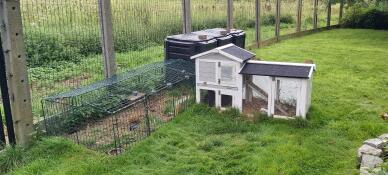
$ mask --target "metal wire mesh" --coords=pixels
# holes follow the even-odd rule
[[[91,148],[105,151],[109,148],[122,148],[127,146],[134,142],[143,138],[162,124],[171,119],[187,107],[192,100],[194,73],[193,63],[181,60],[172,60],[165,62],[160,62],[140,67],[127,72],[115,77],[102,81],[74,90],[49,97],[44,99],[45,119],[42,123],[48,135],[59,135],[71,138],[79,144],[83,144]]]
[[[314,0],[303,0],[302,11],[302,23],[301,30],[309,30],[313,29],[313,22],[314,6],[313,4]]]
[[[328,0],[318,0],[318,7],[317,5],[318,11],[318,28],[323,27],[325,27],[327,24],[327,18],[328,4]]]
[[[1,151],[6,143],[6,138],[5,127],[6,129],[5,124],[5,118],[3,116],[2,108],[0,105],[0,149]],[[0,96],[1,98],[1,94],[0,92]]]
[[[22,0],[21,5],[23,24],[28,60],[28,69],[34,116],[38,120],[42,113],[41,102],[42,97],[82,86],[95,81],[103,79],[101,55],[95,55],[101,53],[100,34],[100,29],[98,19],[98,15],[97,0],[91,0],[80,1],[76,0],[47,0],[43,1],[37,0]]]
[[[74,93],[80,89],[85,89],[99,85],[105,88],[103,68],[101,50],[99,17],[98,12],[98,0],[86,0],[82,1],[74,0],[20,0],[25,38],[25,45],[27,49],[29,78],[35,122],[39,121],[45,111],[46,115],[53,112],[51,108],[62,110],[68,109],[67,103],[50,108],[50,104],[46,104],[46,100],[56,94],[65,94],[70,91]],[[164,58],[163,42],[166,36],[181,33],[182,29],[182,0],[111,0],[113,24],[114,42],[118,72],[123,75],[133,76],[129,73],[132,68],[145,64],[160,61]],[[191,6],[192,22],[193,30],[200,30],[218,27],[226,27],[227,15],[227,2],[218,0],[191,0]],[[246,30],[247,36],[247,44],[254,43],[255,0],[240,0],[234,2],[234,27]],[[275,38],[275,28],[276,0],[261,0],[261,40]],[[281,0],[281,35],[288,34],[295,30],[297,0]],[[302,12],[302,30],[312,29],[313,0],[304,0]],[[326,24],[326,12],[327,8],[325,0],[320,0],[318,9],[320,22],[319,27]],[[98,95],[89,95],[88,99],[98,98]],[[48,106],[48,110],[42,109],[42,104]],[[339,12],[333,8],[333,14]]]
[[[255,0],[242,0],[238,1],[234,1],[233,4],[234,9],[233,16],[234,24],[234,28],[240,29],[244,30],[247,35],[246,40],[246,46],[255,42],[255,38],[254,34],[255,30],[255,18],[256,20],[255,14],[256,16],[255,7]]]
[[[117,61],[119,72],[124,72],[129,69],[143,64],[161,61],[164,57],[163,43],[166,36],[177,34],[182,32],[182,7],[181,0],[112,0],[112,11],[115,49],[117,53]]]
[[[281,35],[283,35],[293,33],[296,31],[297,14],[298,0],[281,0],[281,8],[280,12],[281,14],[280,18],[281,26]]]
[[[219,27],[226,28],[227,16],[227,5],[226,1],[212,0],[192,0],[191,2],[192,20],[192,26],[194,31],[206,29]]]
[[[340,20],[339,22],[340,10],[340,3],[338,2],[333,2],[332,0],[331,11],[331,23],[329,24],[334,25],[335,25],[339,24]]]
[[[276,10],[276,0],[261,0],[261,29],[262,39],[264,40],[272,38],[276,37],[275,36],[275,30]]]

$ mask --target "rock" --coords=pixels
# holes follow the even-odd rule
[[[362,155],[361,166],[361,167],[365,167],[371,169],[375,168],[382,164],[383,162],[383,160],[379,157],[371,155],[364,154],[366,155]]]
[[[388,142],[388,134],[384,134],[378,137],[378,138],[384,141],[385,143]]]
[[[361,146],[358,150],[358,157],[361,158],[363,154],[371,155],[375,156],[380,157],[382,153],[382,150],[380,149],[378,149],[369,145],[365,144]]]
[[[360,175],[371,175],[371,174],[370,171],[369,173],[370,169],[366,167],[361,167],[360,170]]]
[[[381,115],[382,119],[384,120],[388,120],[388,113],[385,113]]]
[[[364,144],[366,144],[376,148],[381,149],[383,146],[384,142],[383,140],[378,138],[373,138],[375,139],[369,139],[365,141],[364,140]]]

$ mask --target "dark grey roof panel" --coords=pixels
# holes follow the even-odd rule
[[[246,63],[245,65],[240,72],[240,74],[258,75],[263,76],[283,77],[298,78],[309,78],[309,75],[312,68],[311,66],[305,66],[285,65],[270,64],[254,63]]]
[[[255,57],[255,55],[237,46],[233,45],[229,47],[227,47],[222,49],[222,51],[234,56],[242,60],[242,61],[246,61],[254,57]]]

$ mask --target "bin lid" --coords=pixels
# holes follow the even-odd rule
[[[196,42],[200,42],[209,41],[215,39],[215,38],[211,36],[207,36],[206,39],[200,39],[200,35],[202,34],[198,34],[193,32],[191,33],[185,34],[181,34],[169,36],[167,36],[167,40],[184,41]]]
[[[229,39],[233,37],[227,34],[227,33],[224,35],[223,36],[220,32],[222,31],[218,32],[209,32],[205,30],[201,31],[192,32],[199,35],[205,35],[216,38],[216,39],[223,38]]]
[[[223,28],[212,28],[214,29],[209,29],[203,30],[210,33],[219,33],[225,31],[227,32],[227,29]],[[244,32],[243,30],[235,29],[231,29],[230,33],[227,34],[237,34],[244,33]]]

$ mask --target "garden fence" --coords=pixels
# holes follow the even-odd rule
[[[99,13],[99,0],[20,0],[24,37],[24,43],[26,47],[29,83],[32,98],[32,106],[35,124],[42,120],[46,109],[43,109],[44,99],[51,96],[72,91],[104,80],[104,58],[102,54],[101,33],[101,27]],[[182,0],[111,0],[111,4],[114,50],[116,54],[117,74],[124,74],[139,66],[160,61],[164,59],[163,43],[166,36],[182,33]],[[275,34],[276,27],[280,30],[279,35],[295,34],[298,27],[298,8],[301,13],[300,27],[302,32],[314,29],[314,14],[317,14],[317,27],[326,27],[327,21],[328,3],[331,8],[330,25],[335,25],[339,23],[340,2],[330,3],[324,0],[241,0],[233,2],[233,27],[246,30],[247,36],[246,45],[256,46],[260,43],[265,46],[265,40],[280,40]],[[199,30],[217,27],[227,27],[228,8],[227,0],[191,0],[191,10],[192,30]],[[256,26],[256,5],[258,1],[261,6],[258,10],[260,17],[260,23]],[[255,37],[256,33],[260,34],[260,38]],[[275,25],[278,18],[280,25]],[[277,10],[279,6],[280,11],[278,16]],[[317,4],[316,9],[313,4]]]
[[[164,123],[170,120],[179,113],[186,109],[188,105],[194,102],[194,94],[193,85],[195,76],[194,69],[189,62],[181,60],[172,60],[168,61],[148,64],[113,77],[84,87],[77,90],[59,94],[45,98],[43,103],[44,113],[44,120],[37,125],[49,135],[53,136],[63,136],[69,138],[79,144],[82,144],[90,148],[107,152],[113,149],[114,150],[125,148],[149,135]]]
[[[25,44],[27,49],[30,86],[32,93],[34,115],[37,121],[42,114],[41,99],[46,96],[70,90],[95,82],[104,78],[101,50],[101,37],[98,7],[98,0],[49,0],[45,1],[35,0],[21,0],[21,7],[25,37]],[[181,33],[182,29],[182,0],[111,0],[112,7],[113,37],[117,63],[119,73],[144,64],[162,60],[164,56],[163,43],[166,36]],[[193,30],[218,27],[226,27],[227,9],[227,1],[213,0],[191,0],[192,22]],[[234,27],[246,30],[248,34],[247,45],[255,43],[254,29],[255,25],[255,0],[234,1]],[[261,28],[261,40],[275,38],[276,0],[260,0]],[[296,31],[297,10],[298,0],[281,0],[280,11],[280,34],[290,34]],[[302,30],[308,30],[313,28],[313,0],[303,0],[302,11]],[[325,27],[327,18],[327,1],[319,0],[318,5],[318,27]],[[332,4],[332,25],[338,24],[339,3]]]

